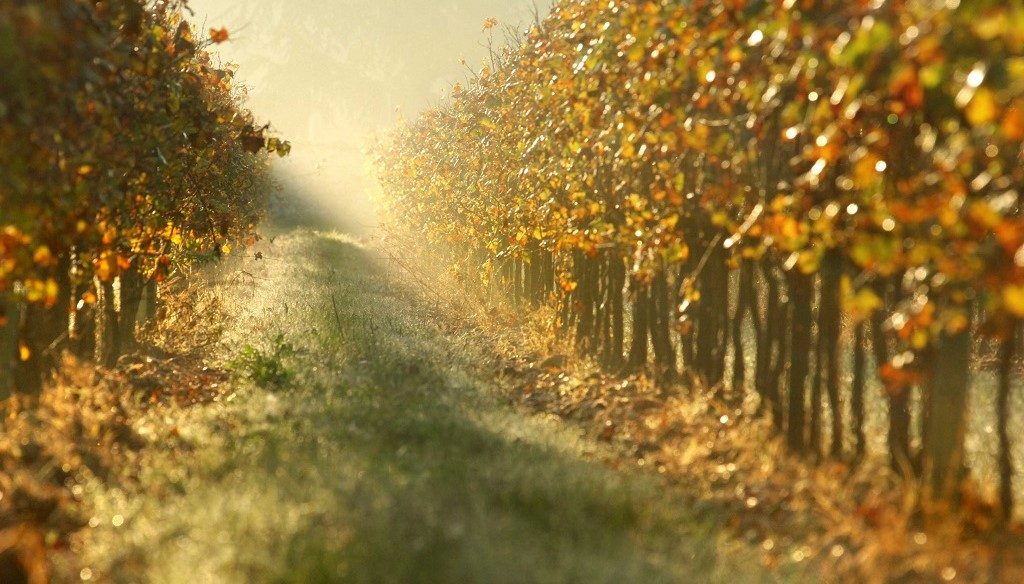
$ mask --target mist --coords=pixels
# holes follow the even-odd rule
[[[546,15],[550,0],[298,0],[290,3],[277,0],[196,0],[190,3],[198,27],[228,27],[232,40],[212,48],[215,58],[238,66],[236,81],[248,89],[248,107],[294,145],[290,158],[276,162],[276,175],[286,190],[288,205],[306,201],[307,210],[350,232],[365,233],[378,223],[372,193],[376,186],[365,150],[373,138],[403,117],[408,117],[441,100],[455,82],[465,79],[469,68],[479,70],[488,54],[489,33],[483,32],[484,19],[495,17],[501,25],[492,32],[495,48],[505,44],[504,26],[522,29],[531,25],[535,14]]]

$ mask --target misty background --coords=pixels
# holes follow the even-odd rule
[[[493,34],[495,48],[505,45],[504,26],[511,25],[522,31],[532,23],[535,12],[546,15],[552,0],[258,0],[191,0],[195,23],[204,35],[209,27],[228,27],[232,40],[211,49],[216,58],[239,66],[236,82],[249,88],[248,104],[259,120],[272,122],[273,128],[294,145],[290,158],[275,162],[276,172],[287,190],[307,200],[315,212],[353,232],[365,232],[377,223],[372,194],[377,187],[365,151],[375,136],[397,123],[401,116],[413,119],[419,111],[439,102],[455,82],[464,80],[469,72],[459,59],[478,72],[487,56],[487,35],[483,31],[484,20],[494,17],[500,22]]]

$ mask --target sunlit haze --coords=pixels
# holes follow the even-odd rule
[[[249,89],[249,105],[260,119],[272,122],[273,128],[295,145],[291,157],[276,164],[277,172],[295,191],[349,230],[360,231],[376,223],[370,195],[374,185],[364,153],[366,144],[403,115],[409,117],[441,99],[451,86],[468,75],[467,66],[478,70],[487,54],[487,35],[482,32],[484,19],[496,17],[502,26],[494,30],[494,45],[504,45],[503,26],[528,27],[535,11],[546,15],[549,0],[302,0],[291,2],[272,0],[198,0],[191,3],[198,27],[228,27],[232,40],[213,49],[224,62],[239,65],[238,80]]]

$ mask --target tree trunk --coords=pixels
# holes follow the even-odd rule
[[[821,433],[822,403],[822,394],[824,379],[824,337],[821,333],[821,305],[820,300],[815,302],[818,314],[812,359],[814,367],[811,385],[810,411],[808,447],[812,449],[816,458],[820,456],[822,440]]]
[[[632,319],[632,337],[628,364],[631,370],[639,370],[646,366],[648,353],[648,335],[649,331],[648,320],[649,312],[647,308],[650,290],[647,285],[634,281],[633,286]]]
[[[154,278],[148,278],[145,283],[143,292],[144,306],[144,321],[147,325],[155,322],[158,315],[158,305],[159,301],[158,284]],[[475,277],[474,281],[480,280]]]
[[[576,344],[586,353],[591,347],[593,338],[595,293],[594,262],[581,252],[574,252],[574,262],[577,286],[575,293],[574,309],[577,314],[576,329]]]
[[[733,361],[732,378],[733,398],[742,403],[745,395],[746,369],[743,335],[744,321],[749,310],[752,319],[756,320],[751,305],[751,299],[754,295],[753,270],[753,264],[748,260],[743,260],[740,269],[736,308],[732,321],[732,331]]]
[[[609,278],[607,257],[602,255],[595,261],[597,274],[596,285],[595,318],[596,323],[594,336],[595,342],[594,348],[599,350],[598,354],[600,362],[605,365],[608,361],[611,338],[609,303]]]
[[[120,308],[118,325],[119,329],[119,337],[123,351],[132,350],[136,344],[136,330],[137,317],[144,293],[145,283],[137,269],[134,266],[121,275]]]
[[[714,315],[716,322],[716,337],[714,367],[712,378],[713,385],[723,386],[725,377],[725,365],[729,341],[729,301],[730,295],[728,259],[723,246],[717,245],[715,255],[715,264],[712,271],[713,281],[713,289],[720,291],[716,298]]]
[[[17,342],[19,325],[21,321],[21,305],[12,298],[5,296],[0,296],[0,315],[6,320],[6,324],[0,327],[0,399],[6,399],[14,390],[14,371],[18,350]]]
[[[519,306],[524,297],[523,290],[524,290],[523,281],[523,265],[520,259],[513,258],[511,261],[512,275],[512,280],[513,300],[515,305]]]
[[[864,393],[866,382],[865,323],[861,322],[856,325],[854,332],[853,351],[853,375],[851,393],[852,422],[855,441],[855,460],[862,460],[866,452],[866,440],[864,430],[865,413],[864,402]]]
[[[767,368],[769,364],[769,359],[766,351],[769,346],[765,334],[765,323],[762,317],[758,297],[758,291],[754,260],[746,260],[750,270],[749,283],[750,289],[744,293],[741,289],[741,295],[745,295],[755,344],[754,388],[760,399],[759,411],[770,410],[771,405],[765,392]]]
[[[95,330],[97,306],[88,304],[82,301],[83,297],[90,288],[89,283],[80,283],[75,286],[72,301],[75,303],[71,314],[70,336],[72,351],[80,359],[91,360],[95,358],[95,346],[96,334]]]
[[[114,287],[111,281],[103,282],[97,280],[97,302],[94,308],[95,324],[95,361],[100,365],[106,367],[114,367],[119,356],[119,337],[117,308],[114,297]]]
[[[927,415],[927,432],[924,438],[925,465],[932,497],[946,501],[957,490],[963,459],[963,450],[966,427],[967,398],[970,379],[970,361],[972,341],[971,330],[968,325],[964,330],[954,334],[943,332],[938,341],[931,378],[928,384]]]
[[[21,317],[17,327],[17,350],[18,356],[16,360],[13,373],[15,390],[18,394],[37,396],[41,393],[44,376],[43,360],[44,342],[41,336],[45,329],[45,323],[47,311],[41,304],[35,303],[23,307],[21,311]]]
[[[765,329],[763,347],[759,352],[758,361],[760,392],[768,405],[775,428],[781,431],[784,425],[784,413],[780,388],[786,360],[786,331],[788,327],[787,316],[788,311],[782,304],[779,283],[773,267],[765,259],[762,263],[762,271],[767,290],[765,321]]]
[[[912,459],[910,451],[910,390],[901,386],[900,388],[887,388],[889,414],[887,436],[890,464],[891,468],[899,473],[906,475],[912,470]],[[890,361],[890,352],[884,329],[884,314],[880,311],[875,311],[871,318],[872,350],[876,368],[879,369]],[[877,288],[876,292],[880,298],[887,300],[887,291],[883,285]]]
[[[701,297],[697,305],[695,326],[697,327],[695,365],[707,387],[714,388],[720,393],[725,371],[725,360],[728,343],[728,319],[729,279],[724,248],[717,246],[711,250],[703,270],[698,277],[699,289]]]
[[[835,458],[841,457],[843,448],[843,413],[840,401],[841,377],[840,349],[841,323],[841,292],[840,287],[842,272],[842,260],[835,252],[831,251],[826,257],[822,267],[821,278],[819,333],[822,340],[819,345],[823,350],[822,360],[825,367],[827,396],[831,413],[831,432],[830,455]]]
[[[68,345],[70,334],[69,330],[72,307],[72,296],[73,288],[71,280],[71,255],[65,254],[60,258],[55,277],[58,287],[58,295],[53,307],[47,310],[46,327],[43,337],[44,343],[43,367],[48,374],[58,365],[58,358],[62,349]]]
[[[624,307],[623,292],[625,284],[625,267],[622,260],[617,254],[613,254],[610,259],[609,270],[610,270],[609,287],[611,314],[611,346],[609,352],[609,365],[613,367],[619,367],[622,363],[624,352]]]
[[[813,320],[813,292],[812,279],[804,274],[792,273],[790,279],[790,285],[792,313],[790,366],[788,387],[789,391],[788,402],[787,443],[796,453],[802,453],[805,448],[805,395],[809,366],[808,360],[810,356]]]
[[[1003,520],[1008,522],[1012,519],[1014,507],[1012,448],[1009,435],[1010,397],[1013,377],[1012,373],[1014,356],[1016,351],[1016,327],[1010,327],[1009,336],[1003,340],[1000,352],[997,406],[997,431],[999,443],[998,465],[1000,480],[999,484],[1000,502],[1000,509]]]
[[[662,270],[654,279],[650,292],[648,305],[650,310],[648,319],[659,378],[670,382],[676,375],[676,357],[670,334],[670,322],[672,310],[669,305],[668,294],[668,287],[666,274]]]

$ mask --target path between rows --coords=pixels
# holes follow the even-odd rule
[[[477,333],[442,323],[424,295],[406,287],[355,240],[339,235],[297,229],[262,245],[263,260],[246,259],[243,275],[222,288],[229,316],[222,358],[227,359],[249,344],[268,355],[278,335],[296,351],[281,361],[299,373],[289,388],[280,390],[239,382],[229,401],[168,413],[152,423],[170,425],[182,437],[148,454],[140,480],[128,487],[103,489],[95,496],[97,511],[85,561],[98,579],[119,582],[189,583],[204,582],[588,582],[771,582],[780,577],[759,571],[756,552],[724,548],[712,519],[698,517],[653,476],[617,473],[600,461],[609,454],[560,421],[528,414],[508,404],[480,364],[490,362]]]

